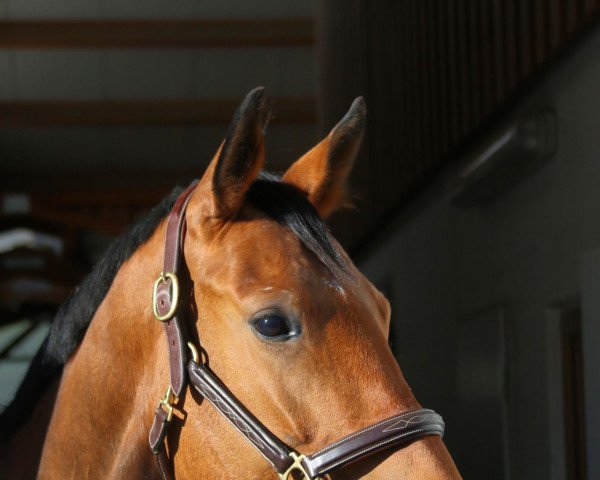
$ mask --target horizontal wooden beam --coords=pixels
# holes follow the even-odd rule
[[[88,189],[98,189],[122,191],[128,189],[132,190],[157,191],[164,195],[177,185],[187,185],[190,181],[203,173],[210,158],[200,155],[196,164],[186,168],[172,167],[159,169],[125,168],[117,171],[96,166],[96,168],[83,168],[75,171],[56,168],[23,168],[19,169],[5,165],[0,160],[0,195],[11,194],[15,192],[28,192],[44,194],[50,194],[54,192],[66,192],[83,188]],[[37,204],[35,198],[32,203]]]
[[[152,188],[153,189],[129,190],[97,190],[63,191],[51,193],[31,193],[29,196],[31,204],[31,217],[37,219],[65,225],[71,228],[76,228],[100,231],[111,234],[117,234],[134,221],[141,212],[147,211],[159,203],[169,190]]]
[[[161,126],[229,124],[240,99],[199,99],[197,100],[116,100],[0,102],[0,128],[72,127],[111,126]],[[272,100],[272,121],[277,124],[312,124],[316,122],[315,103],[314,97],[286,97]]]
[[[34,292],[24,292],[15,288],[15,278],[5,278],[0,280],[0,310],[8,310],[15,305],[32,304],[41,304],[58,307],[66,300],[75,284],[63,285],[59,285],[51,283],[41,287]],[[44,280],[32,276],[31,280],[37,281]]]
[[[58,48],[232,48],[259,47],[309,47],[314,43],[313,20],[309,18],[295,19],[258,19],[236,20],[229,19],[199,20],[108,20],[104,21],[72,20],[58,20],[42,21],[36,20],[4,21],[0,22],[0,48],[23,49]]]

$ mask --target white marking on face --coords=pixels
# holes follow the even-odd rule
[[[262,291],[269,291],[273,289],[273,287],[271,286],[266,287],[262,288]]]
[[[340,283],[335,280],[333,280],[323,279],[323,283],[328,287],[334,290],[341,295],[344,296],[346,295],[346,292]]]

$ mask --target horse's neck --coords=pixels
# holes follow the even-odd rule
[[[165,356],[160,324],[153,317],[151,311],[151,290],[153,280],[161,270],[161,254],[165,227],[161,226],[147,243],[138,249],[119,271],[106,297],[98,309],[81,345],[65,367],[48,431],[40,466],[40,477],[65,478],[101,477],[106,478],[138,478],[144,470],[154,473],[147,440],[153,409],[160,394],[156,379],[168,379],[167,364]]]

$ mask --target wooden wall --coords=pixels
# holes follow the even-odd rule
[[[497,114],[584,31],[597,22],[600,0],[383,0],[375,2],[366,0],[321,0],[317,14],[318,102],[322,133],[333,126],[356,95],[365,95],[369,110],[368,131],[363,153],[353,175],[353,184],[358,200],[354,202],[361,212],[342,213],[333,222],[334,230],[340,233],[346,245],[355,251],[368,240],[369,234],[378,228],[441,168],[445,165]]]
[[[23,228],[49,235],[64,244],[62,251],[43,257],[28,245],[3,254],[0,267],[0,323],[22,318],[31,306],[50,304],[54,310],[107,247],[109,240],[156,203],[177,184],[184,185],[201,175],[222,140],[237,105],[254,86],[265,85],[274,112],[266,136],[269,169],[282,170],[314,144],[316,127],[313,59],[314,2],[274,2],[270,0],[215,0],[166,2],[161,0],[0,0],[0,206],[0,234]],[[32,291],[25,281],[47,286]]]

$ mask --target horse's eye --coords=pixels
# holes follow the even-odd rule
[[[258,334],[266,339],[272,340],[275,339],[284,339],[290,336],[292,332],[291,331],[287,321],[281,314],[272,312],[263,315],[254,321],[254,327]]]

